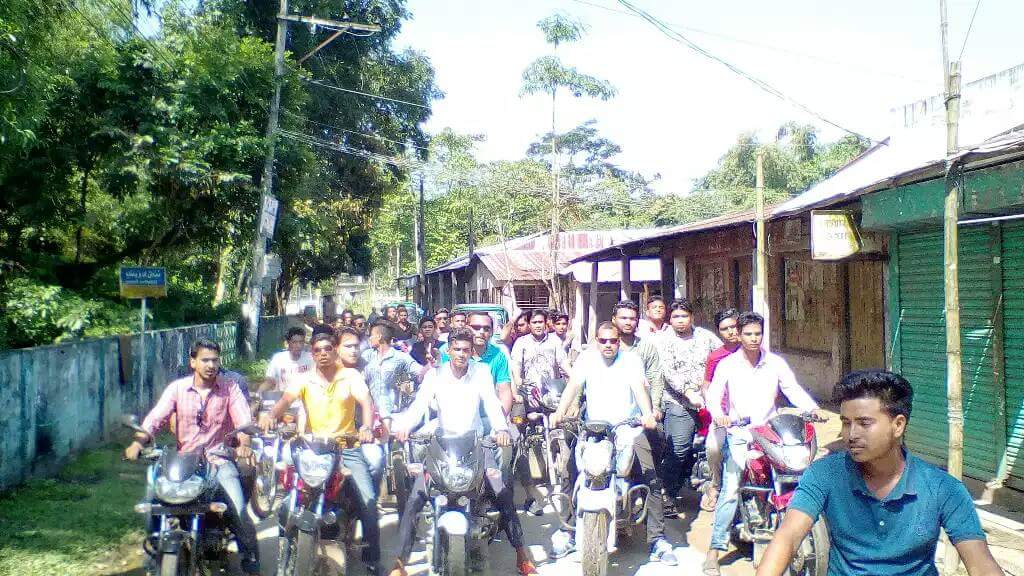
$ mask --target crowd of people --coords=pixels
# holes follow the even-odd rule
[[[731,442],[726,430],[743,422],[746,427],[762,425],[776,414],[780,396],[802,411],[817,411],[818,405],[798,382],[784,358],[763,348],[764,319],[756,313],[725,309],[710,319],[697,318],[695,307],[685,299],[670,301],[652,295],[642,309],[632,301],[617,302],[585,346],[569,329],[572,319],[565,313],[543,309],[523,311],[499,328],[489,312],[440,309],[413,322],[405,306],[389,306],[366,317],[346,309],[329,323],[288,330],[284,349],[270,360],[262,387],[284,390],[284,397],[260,425],[266,429],[294,402],[304,407],[303,426],[316,435],[359,434],[364,441],[343,456],[358,489],[364,540],[363,560],[374,573],[404,576],[413,539],[415,516],[427,497],[420,479],[402,514],[397,558],[381,559],[377,502],[385,466],[380,437],[406,438],[431,405],[439,411],[446,433],[472,430],[494,437],[498,446],[509,445],[509,413],[519,391],[561,378],[567,382],[551,424],[576,414],[613,423],[635,418],[640,422],[632,442],[644,482],[649,486],[646,522],[650,561],[674,566],[679,562],[665,531],[665,521],[678,515],[690,483],[694,438],[704,432],[712,479],[698,506],[714,514],[713,533],[703,568],[705,575],[719,574],[719,554],[728,548],[747,445]],[[891,490],[910,495],[910,486],[895,482],[879,488],[878,480],[895,481],[911,462],[918,475],[934,474],[926,464],[907,455],[901,440],[909,413],[909,384],[897,375],[877,370],[848,383],[843,408],[843,436],[858,448],[848,469],[838,476],[825,476],[812,465],[813,492],[798,491],[794,504],[803,516],[784,525],[788,546],[771,546],[764,574],[781,574],[793,550],[819,514],[842,526],[831,514],[851,514],[857,498],[835,502],[838,478],[861,473],[870,501],[886,503]],[[250,417],[240,409],[238,385],[218,376],[217,344],[202,340],[193,346],[194,375],[172,383],[142,426],[154,434],[177,410],[179,445],[200,450]],[[942,525],[954,540],[971,574],[996,574],[972,507],[961,483],[943,481],[944,501],[918,504],[925,510],[928,538]],[[489,474],[486,492],[502,516],[502,524],[516,554],[519,574],[536,574],[513,503],[514,482],[504,474]],[[220,478],[236,512],[231,516],[246,571],[258,573],[254,536],[245,514],[236,472]],[[910,552],[889,549],[890,558],[877,559],[867,547],[842,548],[843,561],[883,574],[877,562],[902,563]],[[523,513],[542,514],[546,501],[536,488],[527,487]],[[571,532],[552,539],[552,556],[563,557],[575,549]],[[499,449],[488,464],[498,471],[506,467]],[[863,411],[848,420],[846,399]],[[906,546],[927,556],[927,549],[908,541]],[[141,445],[136,441],[126,455],[137,456]],[[959,527],[949,527],[952,505]],[[899,469],[875,466],[899,460]],[[865,398],[877,409],[867,416]]]

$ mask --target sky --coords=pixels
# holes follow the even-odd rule
[[[819,125],[823,140],[840,138],[844,132],[765,92],[723,66],[670,39],[613,0],[409,0],[413,19],[405,23],[396,44],[425,53],[433,63],[444,99],[435,102],[427,130],[433,133],[449,127],[458,132],[486,135],[477,152],[482,161],[522,159],[529,144],[551,128],[550,100],[543,96],[520,97],[522,71],[536,58],[551,53],[535,23],[556,12],[582,20],[589,30],[581,42],[560,47],[557,53],[564,63],[612,82],[619,94],[607,102],[559,94],[559,132],[594,118],[601,134],[622,146],[619,165],[650,178],[660,175],[653,188],[661,193],[684,193],[717,162],[741,133],[754,132],[764,141],[773,139],[779,126],[789,120]],[[942,67],[938,0],[721,0],[633,0],[633,4],[647,11],[706,50],[763,81],[836,124],[875,140],[892,132],[889,109],[942,92]],[[1024,21],[1024,2],[1017,0],[948,0],[950,59],[956,59],[963,49],[961,69],[965,83],[1024,62],[1024,42],[1020,42],[1019,23]],[[977,14],[968,36],[968,26],[977,5]]]

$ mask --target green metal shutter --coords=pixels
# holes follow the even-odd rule
[[[942,237],[942,231],[900,233],[898,241],[899,299],[899,363],[901,371],[914,387],[915,393],[913,412],[907,438],[909,447],[924,458],[939,464],[945,464],[948,448],[948,424],[946,394],[946,371]],[[994,446],[992,416],[995,412],[991,342],[993,303],[992,262],[989,230],[967,227],[960,232],[960,284],[963,361],[963,403],[965,411],[964,466],[966,475],[985,480],[993,479],[998,464],[997,454],[1002,448]]]
[[[1006,434],[1007,442],[1005,470],[1008,475],[1008,483],[1019,489],[1024,489],[1024,457],[1021,453],[1024,445],[1024,332],[1020,331],[1024,323],[1024,223],[1016,222],[1004,225],[1003,232],[1002,250],[1005,357],[1006,414]]]

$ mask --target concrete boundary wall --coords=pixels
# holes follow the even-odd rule
[[[169,382],[188,366],[189,348],[197,338],[210,338],[220,343],[225,366],[229,367],[236,362],[239,325],[231,323],[207,324],[148,332],[146,338],[146,376],[141,385],[137,376],[139,368],[139,334],[85,340],[18,350],[0,351],[0,406],[4,411],[0,424],[0,490],[19,484],[32,476],[49,474],[56,470],[74,453],[111,437],[120,427],[120,416],[129,413],[144,414]],[[299,321],[286,317],[265,318],[261,327],[261,350],[272,342],[281,342],[288,326]]]

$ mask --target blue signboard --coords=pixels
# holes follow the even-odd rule
[[[121,296],[127,298],[138,298],[165,297],[167,293],[165,267],[121,267],[119,272]]]

